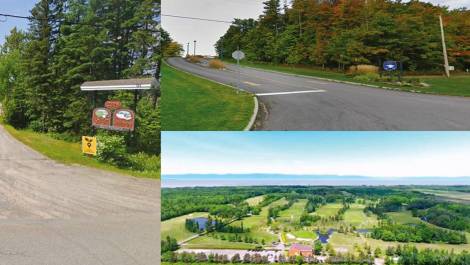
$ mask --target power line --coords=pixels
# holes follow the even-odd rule
[[[220,23],[233,24],[233,21],[229,21],[214,19],[203,18],[197,17],[181,16],[177,15],[163,14],[161,16],[167,17],[178,18],[194,20],[204,21],[215,22]]]

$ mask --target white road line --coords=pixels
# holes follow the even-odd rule
[[[258,96],[264,96],[281,95],[297,94],[314,93],[320,93],[327,92],[324,90],[309,90],[305,91],[300,91],[284,92],[266,93],[255,94]]]
[[[260,84],[258,84],[251,82],[245,81],[242,83],[252,86],[260,86]]]

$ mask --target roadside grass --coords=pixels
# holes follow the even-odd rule
[[[164,239],[168,236],[174,238],[179,241],[186,239],[197,234],[188,231],[185,227],[185,220],[187,219],[201,217],[207,217],[209,213],[203,212],[196,212],[193,213],[177,217],[167,220],[161,222],[161,238]]]
[[[265,196],[266,195],[260,195],[262,196],[258,196],[250,198],[245,200],[248,204],[250,206],[255,206],[257,205],[264,200]]]
[[[466,74],[458,75],[452,75],[450,79],[443,76],[408,76],[406,77],[419,78],[430,86],[429,87],[413,86],[401,86],[383,82],[362,82],[340,72],[338,72],[323,70],[306,66],[298,66],[282,65],[262,63],[242,61],[241,64],[245,66],[267,70],[299,75],[331,79],[373,85],[395,88],[402,91],[423,93],[440,95],[457,96],[470,97],[470,75]],[[232,63],[234,61],[226,61]]]
[[[99,169],[130,176],[158,179],[160,178],[160,172],[156,175],[151,173],[134,171],[115,167],[115,166],[100,162],[93,158],[88,157],[82,154],[80,143],[74,143],[56,139],[46,134],[39,133],[28,130],[18,130],[7,124],[2,124],[3,126],[9,134],[24,144],[51,159],[67,165],[73,165],[75,164]]]
[[[215,83],[196,76],[190,75],[164,64],[162,68],[162,100],[161,107],[162,131],[222,131],[243,130],[248,124],[253,113],[254,105],[253,95],[241,91],[237,91],[231,87]]]
[[[352,226],[354,226],[359,229],[365,229],[372,228],[378,224],[377,216],[373,215],[367,216],[364,212],[365,205],[359,204],[351,204],[349,209],[345,212],[344,217],[344,221]]]

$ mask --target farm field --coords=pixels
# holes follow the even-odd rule
[[[185,215],[170,219],[162,222],[161,225],[161,237],[165,239],[168,235],[179,241],[183,240],[195,235],[195,233],[189,232],[185,227],[185,220],[187,219],[201,217],[207,217],[209,213],[199,212],[194,213]]]

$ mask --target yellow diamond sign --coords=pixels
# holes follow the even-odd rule
[[[97,154],[97,142],[96,137],[82,136],[82,152],[85,154],[96,156]]]

